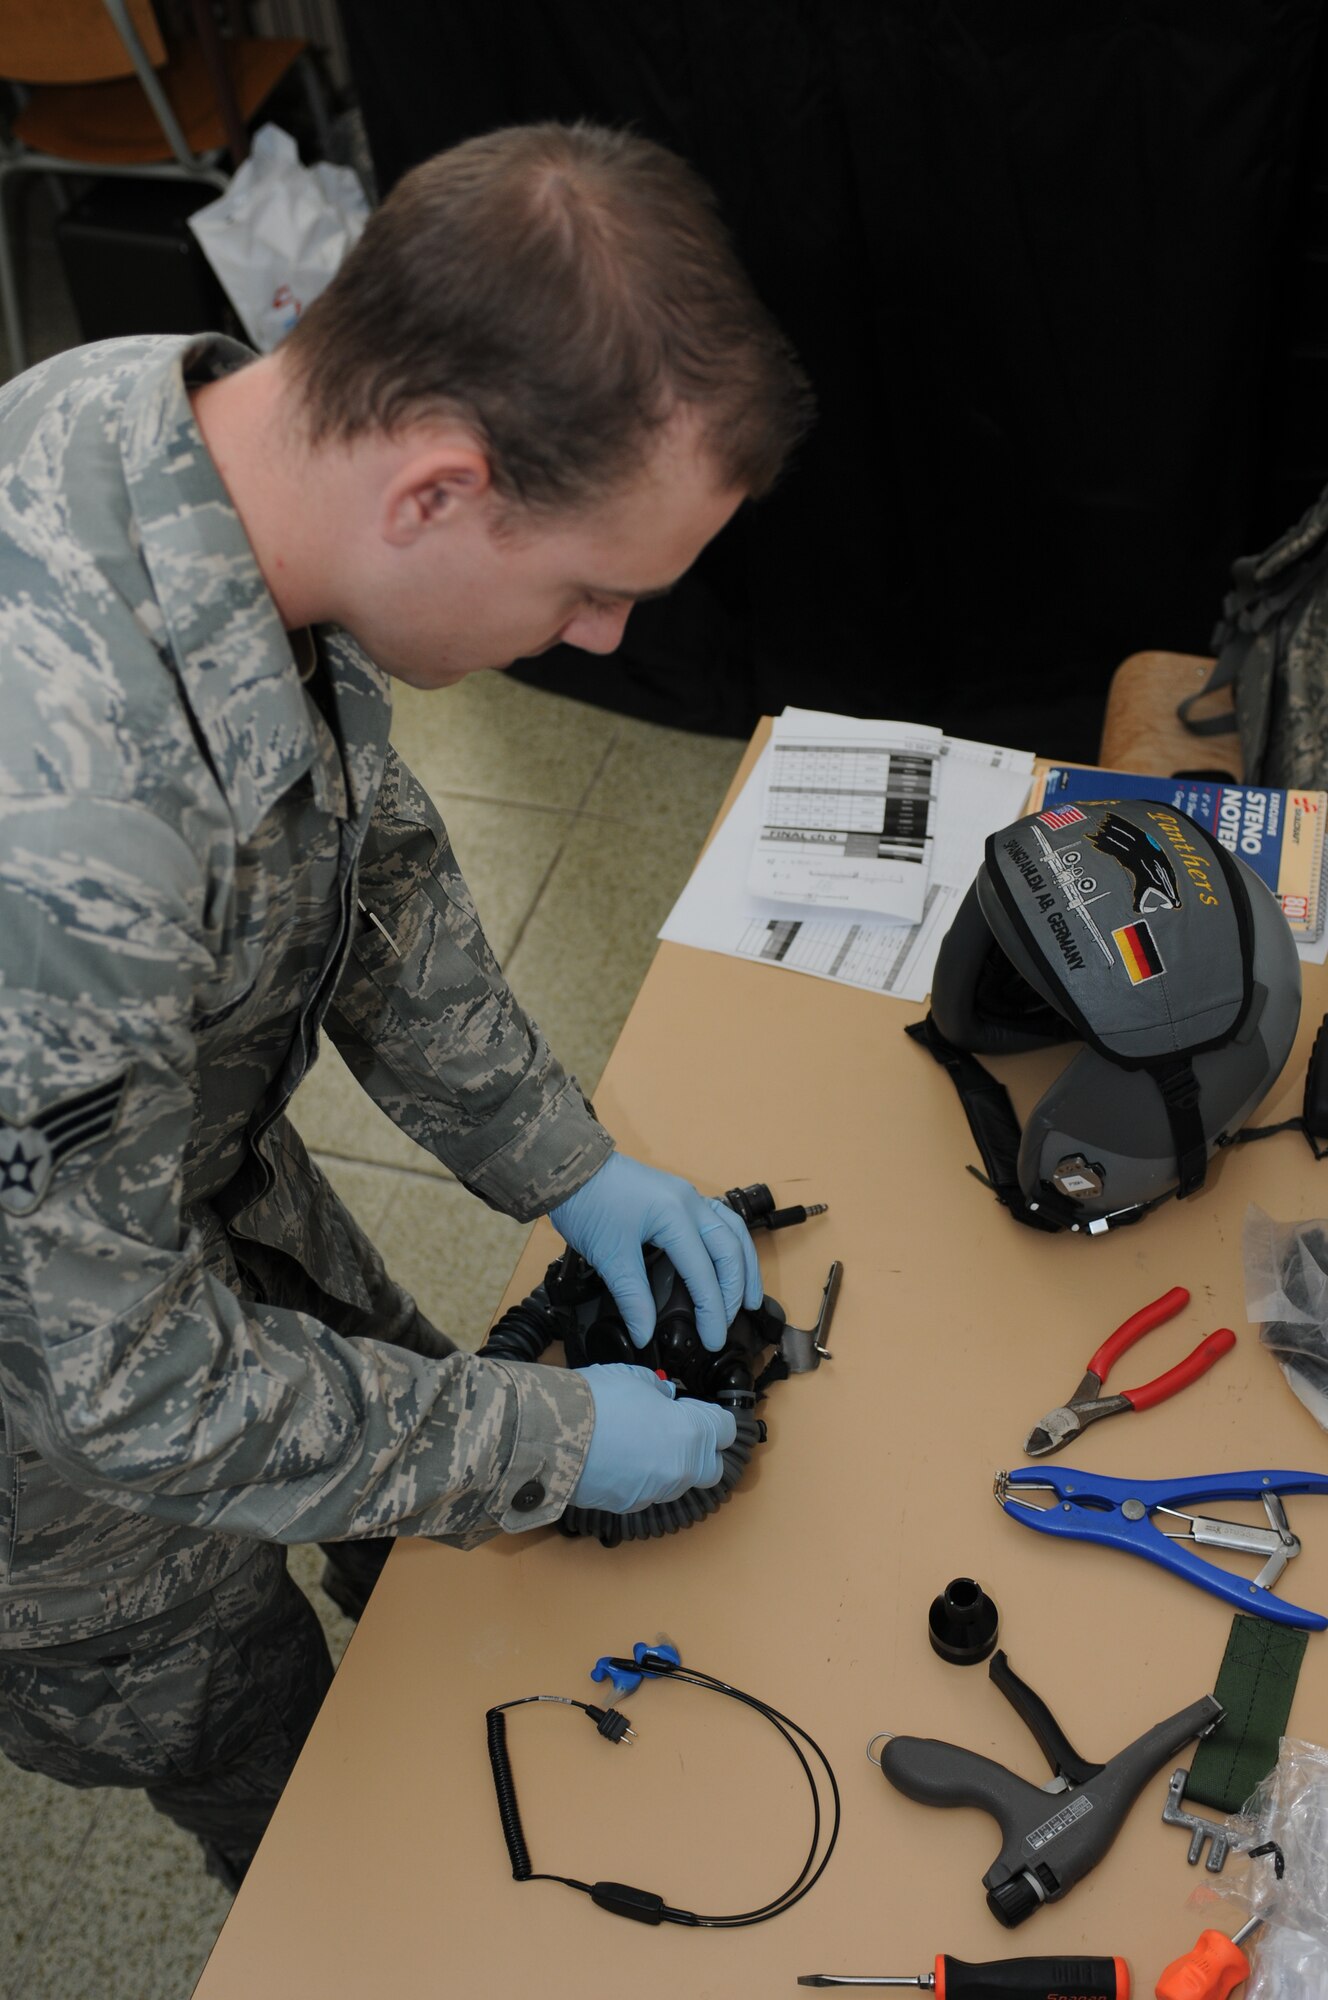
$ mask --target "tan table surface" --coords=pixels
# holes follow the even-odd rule
[[[796,1324],[809,1324],[832,1256],[846,1267],[829,1365],[774,1387],[765,1405],[770,1441],[721,1513],[681,1536],[611,1551],[542,1530],[466,1553],[412,1540],[395,1550],[197,1990],[197,2000],[287,2000],[303,1995],[723,1996],[792,1995],[799,1972],[924,1973],[941,1950],[971,1959],[1087,1950],[1128,1957],[1141,1995],[1208,1921],[1231,1931],[1238,1919],[1160,1816],[1170,1766],[1150,1783],[1102,1865],[1013,1934],[988,1915],[979,1879],[1001,1845],[995,1823],[974,1809],[928,1809],[895,1794],[864,1754],[879,1729],[950,1738],[1043,1783],[1048,1771],[1031,1737],[985,1674],[940,1663],[926,1637],[929,1601],[953,1576],[975,1575],[1001,1607],[1001,1643],[1083,1754],[1100,1760],[1214,1686],[1232,1607],[1154,1567],[1091,1544],[1052,1542],[1005,1517],[990,1493],[995,1469],[1019,1464],[1030,1424],[1071,1393],[1088,1355],[1125,1315],[1177,1282],[1192,1290],[1191,1309],[1118,1364],[1114,1388],[1153,1378],[1219,1323],[1235,1326],[1239,1344],[1199,1383],[1153,1411],[1106,1420],[1055,1462],[1144,1479],[1253,1467],[1328,1468],[1326,1441],[1244,1319],[1240,1228],[1252,1198],[1282,1220],[1328,1213],[1328,1172],[1293,1134],[1227,1156],[1206,1192],[1101,1240],[1041,1236],[1017,1226],[964,1167],[976,1154],[949,1078],[902,1034],[919,1007],[683,947],[662,945],[597,1092],[597,1109],[626,1151],[662,1162],[712,1191],[765,1179],[783,1202],[826,1200],[829,1216],[759,1242],[766,1285]],[[810,1731],[830,1755],[843,1792],[843,1834],[825,1877],[794,1911],[751,1929],[722,1933],[626,1923],[558,1884],[512,1882],[486,1757],[485,1710],[534,1691],[603,1699],[587,1677],[596,1657],[666,1635],[695,1666],[769,1700]],[[627,1881],[701,1912],[759,1906],[795,1875],[811,1831],[802,1775],[770,1727],[736,1704],[690,1689],[647,1683],[629,1702],[639,1741],[614,1749],[574,1710],[528,1707],[509,1716],[509,1743],[534,1868]],[[1328,1611],[1328,1504],[1305,1496],[1288,1504],[1306,1549],[1283,1576],[1281,1595]],[[1311,1636],[1290,1725],[1293,1735],[1328,1742],[1328,1637]],[[1263,1118],[1298,1113],[1308,1047],[1328,1000],[1328,976],[1308,967],[1302,1035]],[[1022,1116],[1057,1065],[1051,1057],[998,1065]],[[558,1241],[546,1223],[536,1231],[508,1297],[536,1282]]]

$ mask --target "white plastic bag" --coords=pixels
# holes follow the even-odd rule
[[[306,305],[325,288],[364,227],[369,211],[364,192],[353,170],[320,162],[311,168],[302,167],[294,139],[277,125],[265,124],[254,136],[251,152],[219,199],[193,212],[189,224],[231,300],[253,346],[267,353],[290,331]]]
[[[1279,1879],[1268,1855],[1242,1854],[1236,1866],[1213,1879],[1212,1888],[1244,1906],[1238,1920],[1243,1923],[1247,1913],[1261,1916],[1264,1922],[1244,1947],[1254,1962],[1245,2000],[1311,2000],[1328,1992],[1328,1748],[1283,1736],[1280,1741],[1278,1763],[1258,1787],[1233,1824],[1251,1848],[1275,1841],[1283,1857],[1283,1873]]]

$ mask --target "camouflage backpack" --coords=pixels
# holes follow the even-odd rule
[[[1212,641],[1218,659],[1202,693],[1231,686],[1247,781],[1298,789],[1328,789],[1328,491],[1324,492],[1305,516],[1261,554],[1236,560],[1232,585]],[[1195,695],[1179,704],[1179,717],[1195,735],[1212,735],[1230,727],[1223,718],[1190,719]]]

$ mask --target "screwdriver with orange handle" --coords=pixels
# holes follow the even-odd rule
[[[1242,1941],[1264,1921],[1262,1917],[1254,1916],[1230,1938],[1213,1928],[1204,1931],[1191,1951],[1168,1966],[1155,1987],[1156,2000],[1226,2000],[1249,1975],[1251,1962],[1240,1948]]]

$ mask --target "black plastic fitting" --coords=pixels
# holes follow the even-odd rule
[[[1026,1875],[1020,1874],[990,1890],[986,1897],[987,1907],[1005,1928],[1016,1928],[1040,1907],[1041,1900],[1036,1889]]]
[[[750,1230],[768,1226],[770,1216],[776,1211],[773,1193],[767,1185],[758,1183],[747,1187],[728,1190],[723,1198],[726,1204],[735,1211]]]
[[[974,1665],[986,1660],[994,1650],[998,1636],[999,1616],[996,1604],[972,1578],[953,1579],[932,1602],[928,1619],[930,1643],[938,1656],[951,1664]]]

